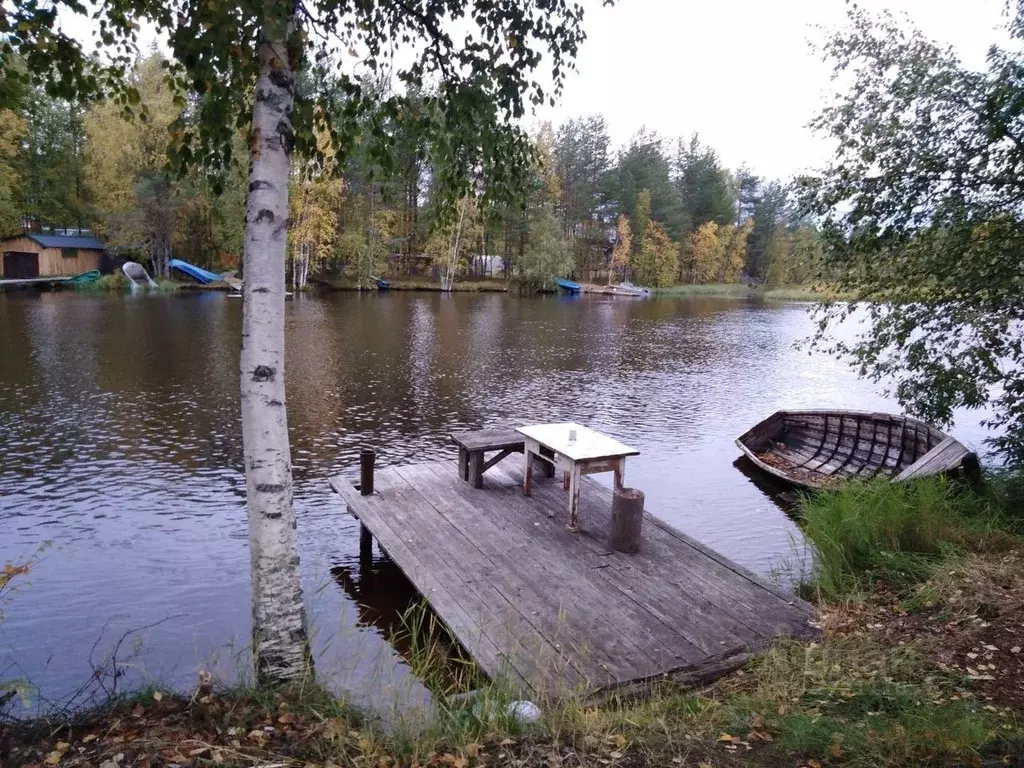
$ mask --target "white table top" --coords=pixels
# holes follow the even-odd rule
[[[516,429],[517,432],[574,461],[590,459],[618,457],[638,455],[639,451],[593,429],[571,422],[523,426]],[[570,442],[570,430],[576,430],[576,441]]]

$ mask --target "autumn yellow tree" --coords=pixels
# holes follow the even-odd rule
[[[146,244],[156,273],[167,276],[176,222],[176,210],[180,202],[177,189],[164,172],[169,125],[181,114],[170,87],[164,77],[162,54],[155,53],[138,63],[133,78],[145,111],[133,120],[126,120],[121,106],[110,101],[100,102],[89,109],[84,119],[87,138],[84,175],[91,199],[102,214],[96,229],[113,245]]]
[[[766,247],[765,260],[766,265],[765,274],[767,283],[774,285],[788,284],[791,280],[790,276],[792,265],[792,239],[790,233],[785,228],[779,227],[771,236]]]
[[[16,231],[20,220],[17,196],[20,180],[17,168],[17,160],[21,139],[26,129],[26,122],[11,110],[0,110],[0,236]]]
[[[433,264],[439,268],[443,290],[450,290],[457,275],[465,269],[472,256],[478,254],[483,232],[483,224],[478,203],[474,195],[464,196],[458,203],[454,220],[436,228],[427,241],[425,248],[427,254],[431,256]]]
[[[753,218],[748,218],[740,226],[725,226],[719,227],[718,236],[721,241],[720,245],[721,253],[721,270],[719,278],[722,283],[735,283],[739,281],[746,263],[747,242],[754,225]]]
[[[333,257],[340,232],[339,221],[339,211],[344,193],[344,182],[334,170],[335,156],[328,133],[320,132],[317,139],[322,156],[317,162],[308,161],[299,167],[298,178],[292,193],[289,197],[291,226],[289,234],[292,268],[292,284],[294,290],[302,290],[306,286],[310,270],[322,270]]]
[[[719,235],[719,225],[711,221],[703,224],[692,233],[690,239],[690,270],[691,282],[695,284],[712,282],[722,271],[722,266],[724,258],[724,241]]]
[[[611,271],[609,275],[609,284],[611,280],[611,272],[617,271],[622,279],[626,280],[630,264],[632,245],[632,234],[628,218],[624,215],[620,214],[617,220],[616,229],[616,241],[613,249],[611,263]]]
[[[652,220],[647,223],[638,259],[635,263],[634,270],[637,281],[645,285],[664,287],[672,284],[678,268],[678,246],[672,241],[661,224]]]

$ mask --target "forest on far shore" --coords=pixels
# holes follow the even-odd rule
[[[290,195],[289,280],[300,286],[314,273],[368,282],[371,275],[452,280],[502,275],[538,287],[557,275],[601,283],[628,279],[651,286],[740,282],[777,285],[814,283],[821,266],[821,240],[813,222],[800,217],[786,183],[761,178],[747,167],[731,170],[696,135],[671,141],[641,128],[623,148],[613,149],[604,117],[598,114],[570,120],[557,127],[542,123],[530,136],[536,159],[517,203],[484,205],[479,194],[467,195],[446,216],[440,213],[432,156],[439,150],[415,131],[416,120],[385,120],[396,148],[385,161],[370,157],[359,142],[339,153],[323,134],[318,159],[295,156]],[[80,104],[49,97],[43,89],[26,90],[16,108],[0,113],[0,236],[27,228],[88,228],[111,248],[149,263],[157,275],[166,275],[171,257],[214,270],[237,269],[242,247],[246,170],[239,162],[215,179],[196,169],[181,178],[166,173],[168,134],[189,129],[190,104],[174,98],[163,77],[165,60],[156,51],[137,62],[133,77],[146,116],[127,120],[125,107],[109,100]],[[244,131],[238,130],[235,157],[246,156]],[[428,109],[429,99],[412,99],[413,108]]]

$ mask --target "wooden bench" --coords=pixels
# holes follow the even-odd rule
[[[522,453],[524,449],[524,437],[514,430],[486,429],[451,433],[451,439],[459,448],[459,477],[475,488],[481,488],[483,473],[512,453]],[[492,458],[485,460],[485,452],[498,451]]]

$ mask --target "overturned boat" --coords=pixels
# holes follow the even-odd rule
[[[981,477],[978,457],[960,442],[933,426],[909,416],[848,410],[785,410],[776,412],[737,438],[736,444],[757,467],[795,485],[808,488],[822,488],[843,479],[885,476],[896,482],[927,476],[961,471],[974,481]]]

